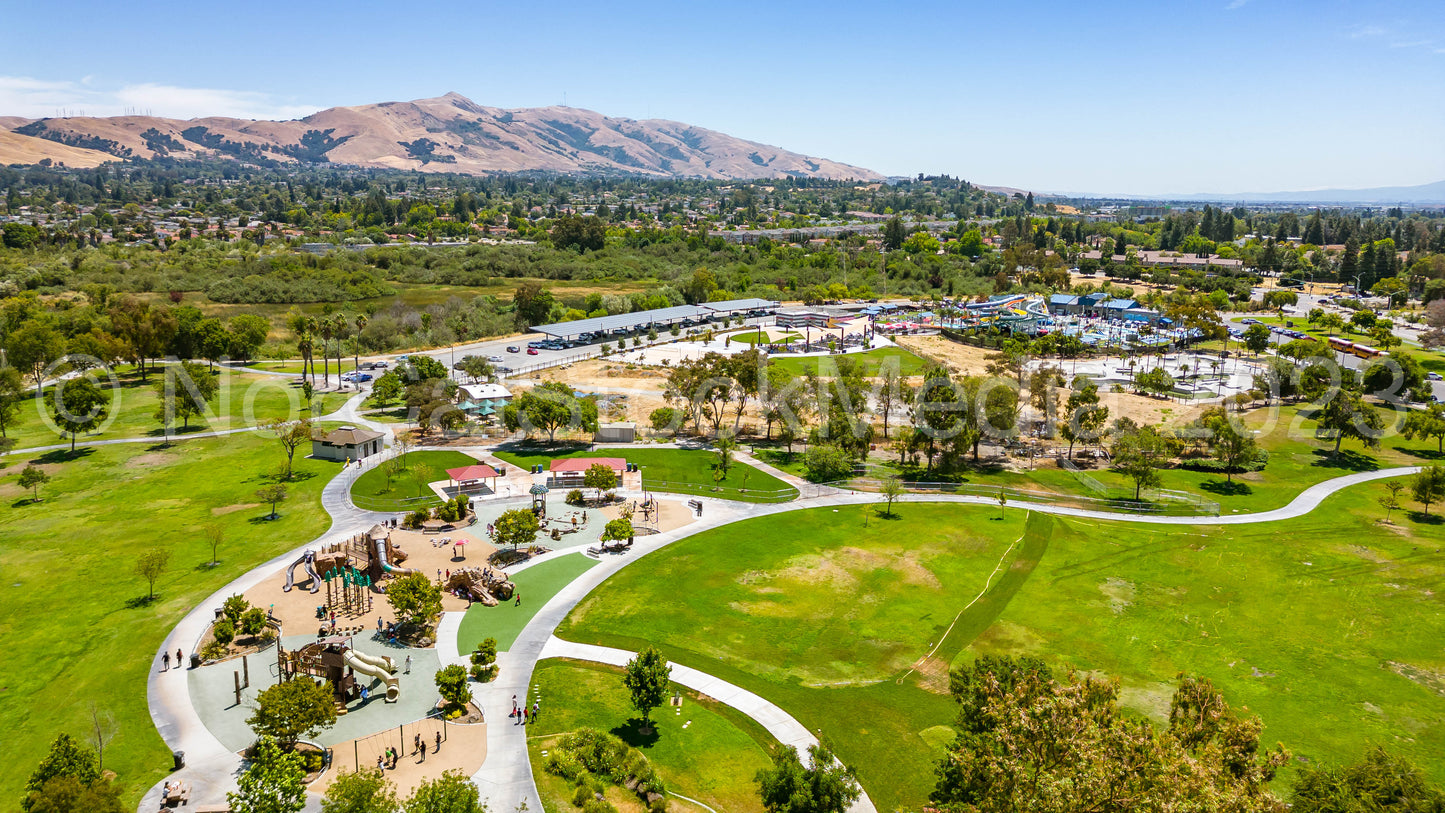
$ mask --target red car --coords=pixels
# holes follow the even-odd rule
[[[538,355],[539,351],[535,348],[528,348],[526,352],[528,356],[529,355]]]

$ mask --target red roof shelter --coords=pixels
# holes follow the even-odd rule
[[[469,484],[478,483],[482,480],[493,480],[492,487],[495,492],[495,481],[500,475],[494,468],[486,464],[477,464],[469,466],[446,470],[447,475],[452,482],[460,485],[464,488]]]

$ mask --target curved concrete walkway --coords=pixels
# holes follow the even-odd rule
[[[763,505],[702,498],[703,515],[683,528],[638,539],[629,555],[605,558],[554,595],[520,633],[512,648],[498,655],[499,679],[474,690],[479,706],[494,713],[509,707],[510,696],[526,697],[537,660],[576,645],[556,640],[552,633],[576,604],[620,569],[682,538],[747,519],[809,508],[877,503],[876,493],[837,491],[781,504]],[[193,708],[186,680],[168,672],[151,672],[147,690],[151,716],[169,748],[186,752],[187,767],[167,777],[191,782],[193,804],[223,804],[226,792],[233,789],[241,761],[208,731]],[[207,628],[214,610],[226,596],[247,590],[290,561],[306,548],[341,539],[358,527],[392,515],[357,509],[349,499],[349,487],[355,476],[381,462],[378,455],[335,476],[323,489],[322,503],[334,521],[326,534],[255,568],[208,597],[182,619],[157,652],[194,649]],[[1284,507],[1264,512],[1218,516],[1141,516],[1014,501],[1009,507],[1090,519],[1170,525],[1238,525],[1286,520],[1306,515],[1335,493],[1358,484],[1418,472],[1421,467],[1403,467],[1341,476],[1309,487]],[[539,802],[526,750],[525,726],[488,726],[488,757],[473,779],[492,810],[514,810],[524,801],[530,807]],[[691,669],[688,678],[739,700],[740,708],[770,730],[799,743],[807,732],[783,711],[759,697],[756,705],[742,695],[743,690]],[[939,502],[995,506],[993,498],[935,494],[903,495],[906,502]],[[385,432],[391,441],[391,427],[365,419],[356,412],[365,395],[363,391],[332,415]],[[454,639],[437,649],[443,663],[462,663]],[[159,808],[159,783],[145,795],[138,810],[147,813]],[[441,628],[454,632],[462,614],[450,613],[442,619]],[[865,794],[854,809],[860,812],[874,809]],[[316,808],[319,799],[308,795],[308,808]],[[579,555],[566,550],[548,556]]]

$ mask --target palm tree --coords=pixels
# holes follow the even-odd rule
[[[329,318],[322,318],[319,323],[318,330],[322,340],[323,368],[323,387],[329,387],[329,344],[333,334],[333,321]]]
[[[319,327],[319,323],[316,317],[307,315],[302,321],[303,331],[308,335],[309,341],[306,356],[306,362],[309,362],[311,380],[314,385],[314,355],[313,355],[315,339]]]
[[[313,343],[312,334],[304,331],[298,334],[297,348],[302,358],[302,368],[303,382],[307,382],[307,360],[309,359],[313,349]],[[314,384],[314,373],[312,383]]]
[[[356,355],[354,359],[355,369],[359,369],[359,357],[360,335],[364,330],[368,323],[368,317],[363,313],[356,315],[354,322],[356,329],[356,338],[353,345],[353,349]]]
[[[339,380],[342,373],[344,346],[343,340],[350,331],[350,323],[346,315],[342,313],[338,313],[332,316],[332,328],[336,343]]]

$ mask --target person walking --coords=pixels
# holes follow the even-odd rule
[[[404,673],[409,674],[411,669],[412,663],[412,657],[408,654],[405,660],[405,664]]]
[[[414,736],[414,743],[413,754],[414,754],[423,747],[422,741],[419,733]]]
[[[539,701],[534,701],[534,703],[531,712],[531,716],[534,721],[539,712]]]
[[[385,770],[385,759],[383,755],[378,755],[377,762],[377,769],[379,773]]]
[[[517,589],[514,593],[514,606],[520,606],[521,602],[520,595],[520,591]]]
[[[176,663],[177,669],[183,669],[182,665],[183,661],[182,652],[181,648],[178,647],[176,654]]]
[[[518,713],[518,706],[517,699],[516,695],[512,695],[512,708],[510,716],[515,717]]]
[[[419,740],[419,746],[420,756],[419,763],[424,763],[426,758],[427,748],[426,742],[423,740]]]
[[[435,735],[435,743],[434,752],[439,752],[441,745],[443,739],[441,731],[437,731]]]
[[[170,667],[170,655],[169,650],[164,650],[162,658],[163,667],[162,671],[168,671]]]
[[[522,713],[522,724],[525,725],[528,723],[528,716],[527,709],[523,706]]]

